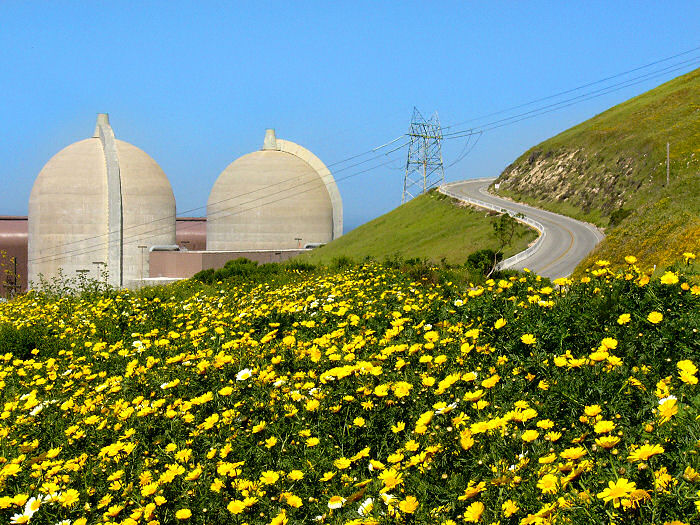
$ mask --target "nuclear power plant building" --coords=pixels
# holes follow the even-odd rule
[[[126,142],[115,139],[107,114],[99,114],[93,137],[72,144],[57,153],[41,170],[32,189],[29,202],[28,229],[28,280],[36,284],[42,274],[46,280],[58,276],[60,268],[65,278],[75,277],[77,272],[88,271],[94,275],[96,265],[107,271],[109,283],[119,288],[149,275],[148,253],[138,246],[175,245],[175,201],[172,189],[166,175],[152,158],[140,149]]]
[[[111,286],[133,288],[191,277],[200,270],[222,267],[229,260],[243,257],[260,262],[282,262],[341,236],[343,229],[343,212],[340,194],[332,174],[322,161],[307,149],[293,142],[276,138],[274,129],[267,129],[261,150],[240,157],[223,170],[215,182],[207,202],[207,217],[176,217],[176,204],[171,186],[164,172],[148,154],[129,143],[116,139],[107,114],[99,114],[93,137],[70,144],[51,158],[37,176],[30,195],[28,217],[0,216],[0,267],[6,275],[0,279],[0,299],[39,285],[42,277],[48,281],[61,277],[70,281],[82,273],[87,279],[105,279]]]
[[[279,250],[294,249],[324,244],[342,235],[343,221],[341,197],[332,174],[319,158],[303,147],[290,141],[276,138],[274,130],[267,129],[262,149],[243,156],[231,163],[220,175],[213,186],[207,204],[207,251]]]

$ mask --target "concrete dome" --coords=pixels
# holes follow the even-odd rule
[[[275,138],[274,130],[268,130],[262,150],[242,156],[229,165],[220,175],[212,188],[207,205],[207,250],[220,251],[294,249],[309,243],[326,243],[342,235],[342,204],[336,184],[329,170],[314,154],[295,143]]]
[[[37,285],[40,274],[49,279],[57,275],[60,268],[66,277],[75,277],[78,270],[88,270],[91,277],[96,278],[101,268],[107,270],[110,285],[123,286],[148,274],[148,253],[137,247],[175,243],[175,201],[171,186],[164,172],[150,156],[131,144],[115,139],[106,114],[101,114],[93,137],[70,145],[51,158],[38,175],[30,195],[28,225],[28,278]]]

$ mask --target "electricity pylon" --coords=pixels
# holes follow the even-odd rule
[[[408,135],[410,140],[408,150],[403,189],[402,204],[435,186],[442,184],[445,179],[443,161],[441,151],[442,132],[437,112],[428,120],[424,118],[415,106]]]

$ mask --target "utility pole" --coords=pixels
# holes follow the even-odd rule
[[[670,172],[670,144],[671,143],[667,142],[667,151],[666,168],[667,166],[666,175],[666,186],[670,185],[669,184]]]
[[[445,179],[443,161],[441,151],[442,131],[437,112],[428,120],[424,118],[415,106],[409,130],[409,143],[403,187],[402,204],[420,194],[443,183]]]

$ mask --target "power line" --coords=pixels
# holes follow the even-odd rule
[[[57,261],[67,258],[96,252],[102,249],[111,242],[117,242],[113,239],[95,244],[87,249],[83,248],[77,249],[59,254],[52,255],[30,260],[33,262],[39,260]],[[276,200],[247,208],[226,215],[224,216],[234,215],[269,205],[313,190],[315,188],[311,188],[306,190],[292,193],[288,193],[283,197]],[[342,177],[337,180],[345,180],[388,164],[396,159],[389,159],[389,160],[361,171]],[[142,236],[150,234],[153,236],[162,232],[163,227],[158,227],[155,229],[144,232],[142,232],[137,236],[133,236],[129,238],[125,238],[124,242],[142,238]],[[217,211],[212,216],[231,210],[262,199],[266,197],[259,197],[259,198]],[[191,226],[180,227],[180,231],[186,230],[195,226],[194,224]],[[295,189],[310,183],[308,182],[296,187]],[[284,191],[280,191],[276,193],[284,193]]]
[[[691,49],[635,68],[601,79],[591,82],[563,91],[547,96],[501,110],[463,121],[443,127],[444,130],[449,129],[470,122],[476,121],[493,116],[501,114],[547,100],[571,93],[622,76],[671,60],[675,58],[689,54],[694,52],[700,50],[700,46]]]
[[[373,153],[398,141],[405,137],[405,135],[401,135],[386,143],[371,149],[359,154],[354,155],[345,159],[326,165],[328,167],[334,166],[343,163],[347,162],[354,159],[368,154]]]
[[[683,68],[689,65],[697,63],[699,57],[695,57],[667,66],[661,69],[640,75],[587,93],[502,119],[489,122],[475,128],[444,133],[444,140],[467,138],[463,151],[458,158],[445,168],[450,168],[465,158],[474,148],[483,134],[490,131],[561,109],[638,84]],[[453,128],[465,123],[481,120],[487,117],[502,114],[540,102],[578,91],[656,65],[698,51],[700,47],[697,47],[614,75],[548,96],[539,98],[529,102],[494,112],[444,127],[443,130]],[[467,150],[469,142],[474,135],[478,136],[476,142]]]
[[[460,161],[473,150],[483,133],[560,109],[637,84],[680,69],[691,63],[699,61],[699,56],[688,60],[668,66],[662,69],[641,75],[625,81],[542,107],[504,119],[500,119],[484,125],[482,129],[472,129],[445,134],[445,138],[450,139],[477,136],[476,142],[455,161],[449,167]],[[374,151],[377,151],[398,141],[403,136],[400,136],[387,143],[360,154],[354,155],[330,165],[335,165],[355,159]],[[407,143],[390,151],[337,170],[337,173],[371,162],[404,147]],[[214,204],[229,201],[243,196],[252,194],[262,190],[276,186],[277,184],[230,197]],[[261,197],[239,204],[240,206],[260,200],[265,197]],[[371,168],[370,170],[390,163],[390,161]],[[356,175],[352,173],[349,177],[341,178],[336,180],[343,180]],[[362,170],[359,174],[369,170]],[[275,194],[283,193],[279,191]],[[200,209],[205,207],[194,208]]]
[[[608,86],[557,102],[536,108],[532,110],[484,124],[476,128],[454,131],[442,135],[446,140],[461,138],[481,132],[486,132],[544,114],[560,109],[623,89],[685,68],[690,65],[700,63],[700,57],[694,57],[680,63],[670,65],[662,69],[648,73]]]
[[[483,134],[483,130],[479,132],[468,135],[463,150],[463,152],[458,155],[458,158],[447,166],[444,168],[446,169],[450,168],[457,164],[467,156],[475,148]],[[469,147],[469,143],[473,136],[477,136],[475,142]]]

